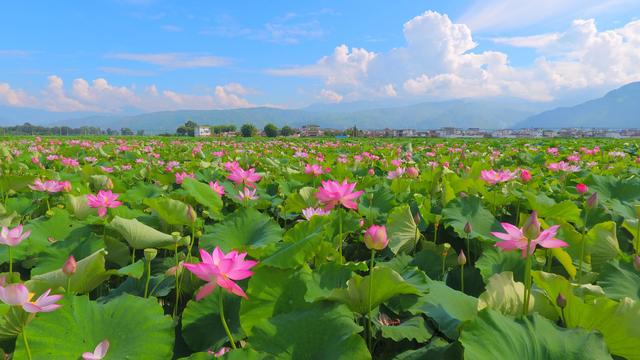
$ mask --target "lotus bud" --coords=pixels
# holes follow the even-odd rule
[[[65,262],[62,268],[62,272],[67,276],[72,276],[76,271],[77,267],[77,263],[73,255],[70,255],[66,261]]]
[[[418,212],[414,215],[413,219],[416,224],[419,224],[421,221],[421,217],[419,212]]]
[[[203,210],[202,212],[202,216],[205,218],[208,218],[209,216],[209,212],[207,210]]]
[[[197,217],[197,215],[194,209],[191,205],[188,205],[187,212],[187,217],[192,223],[196,221]]]
[[[634,268],[638,271],[640,271],[640,255],[636,256],[635,255],[634,262]]]
[[[113,189],[114,185],[111,179],[109,178],[107,178],[107,179],[104,186],[107,190],[109,190]]]
[[[196,237],[200,238],[203,234],[201,230],[197,230],[195,234]]]
[[[535,239],[539,236],[540,232],[540,223],[537,216],[537,211],[533,211],[527,219],[523,227],[523,231],[525,236],[529,239]]]
[[[372,225],[365,233],[364,238],[365,245],[370,249],[375,250],[382,250],[386,248],[388,244],[388,239],[386,230],[385,226]]]
[[[463,266],[466,264],[467,260],[463,250],[460,250],[460,253],[458,254],[457,261],[458,265]]]
[[[406,171],[408,177],[413,178],[417,178],[419,175],[419,170],[415,167],[409,167]]]
[[[145,249],[144,250],[144,254],[145,260],[149,262],[153,260],[157,255],[157,249],[153,248],[147,248]]]
[[[527,170],[526,169],[522,169],[520,173],[520,179],[525,183],[529,182],[530,181],[532,177],[531,173]]]
[[[182,236],[181,236],[180,232],[172,232],[171,235],[176,242],[180,240]]]
[[[567,304],[567,300],[565,296],[561,293],[559,293],[556,299],[556,305],[562,309],[564,309],[565,308]]]
[[[582,183],[580,183],[576,185],[576,190],[579,194],[583,194],[587,192],[588,192],[588,186]]]
[[[467,222],[464,227],[464,231],[466,234],[470,234],[472,231],[472,225],[468,222]]]
[[[375,170],[372,168],[371,167],[368,171],[368,175],[373,176],[375,175]]]
[[[596,208],[598,205],[598,194],[599,193],[595,192],[587,199],[586,206],[590,209]]]

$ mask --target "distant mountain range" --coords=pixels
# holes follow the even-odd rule
[[[604,127],[613,129],[620,128],[640,128],[640,82],[634,82],[608,92],[605,96],[570,107],[561,107],[534,115],[519,123],[516,127],[523,128],[537,127],[542,128],[577,127],[589,128],[594,127],[600,128]]]
[[[0,107],[0,125],[13,125],[28,122],[39,125],[64,125],[73,127],[90,126],[115,129],[126,127],[136,130],[144,130],[148,133],[174,132],[177,127],[190,120],[203,125],[232,124],[239,126],[245,123],[251,123],[260,128],[268,123],[298,127],[308,124],[316,124],[322,127],[341,129],[354,126],[363,129],[405,128],[422,129],[435,129],[443,127],[480,128],[486,129],[539,127],[544,128],[583,127],[634,128],[640,127],[640,81],[609,92],[605,96],[570,107],[558,107],[553,103],[539,103],[509,98],[463,99],[413,104],[399,101],[368,101],[334,104],[316,104],[300,109],[283,109],[262,107],[222,110],[182,110],[145,113],[128,108],[126,113],[112,114],[90,113],[63,113],[21,108]]]

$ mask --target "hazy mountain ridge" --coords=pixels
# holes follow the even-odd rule
[[[548,128],[565,128],[569,127],[596,128],[640,128],[640,82],[634,82],[609,92],[602,97],[570,107],[561,107],[534,115],[519,123],[516,127],[521,128],[531,127]]]
[[[461,99],[410,104],[403,101],[390,100],[384,101],[365,101],[336,104],[315,104],[299,109],[286,109],[262,107],[221,110],[181,110],[144,113],[135,109],[127,109],[127,113],[111,114],[89,113],[59,113],[33,109],[0,107],[0,125],[9,125],[29,123],[46,126],[63,125],[72,127],[91,126],[115,129],[126,127],[136,130],[144,130],[148,133],[174,132],[177,127],[189,120],[205,125],[232,124],[239,126],[245,123],[252,123],[260,129],[269,122],[280,127],[284,125],[298,127],[308,124],[316,124],[322,127],[341,129],[354,126],[362,129],[407,128],[422,130],[446,127],[494,129],[507,128],[529,128],[533,127],[548,128],[585,127],[630,128],[640,127],[640,82],[635,82],[611,91],[602,97],[569,107],[553,107],[553,103],[538,103],[512,98]]]

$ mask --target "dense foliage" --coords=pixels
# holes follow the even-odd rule
[[[315,359],[640,359],[640,179],[638,142],[587,140],[289,140],[178,140],[166,138],[31,138],[4,139],[0,145],[0,264],[0,348],[15,359]]]

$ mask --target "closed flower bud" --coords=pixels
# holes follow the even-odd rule
[[[457,260],[458,265],[463,266],[466,264],[467,260],[463,250],[462,249],[458,255]]]
[[[194,209],[190,204],[187,209],[187,217],[191,222],[195,222],[197,218],[197,215]]]
[[[596,192],[594,192],[587,200],[586,204],[589,209],[592,209],[597,207],[598,205],[598,193]]]
[[[524,182],[526,183],[530,181],[532,177],[531,173],[527,170],[526,169],[522,169],[520,173],[520,179]]]
[[[66,261],[65,262],[62,268],[62,272],[67,276],[72,276],[76,271],[77,267],[77,263],[73,255],[70,255]]]
[[[365,245],[370,249],[375,250],[382,250],[386,248],[388,244],[388,239],[386,230],[385,226],[372,225],[365,233],[364,238]]]
[[[407,176],[411,178],[417,178],[419,175],[419,170],[415,167],[409,167],[406,171]]]
[[[588,192],[588,186],[582,183],[580,183],[576,185],[576,190],[579,194],[583,194],[587,192]]]
[[[565,296],[561,293],[559,293],[556,299],[556,305],[562,309],[564,309],[565,308],[567,304],[567,300]]]
[[[470,234],[472,231],[472,225],[468,222],[467,222],[464,227],[464,231],[466,234]]]
[[[529,239],[537,239],[540,234],[540,223],[537,217],[537,211],[533,211],[527,219],[523,227],[523,231],[525,236]]]
[[[418,212],[414,215],[413,219],[416,224],[419,224],[421,221],[421,217],[419,212]]]
[[[145,249],[144,250],[144,255],[145,259],[149,262],[156,258],[157,252],[157,249],[151,248],[147,248]]]
[[[640,255],[636,256],[635,255],[634,262],[634,268],[638,271],[640,271]]]

